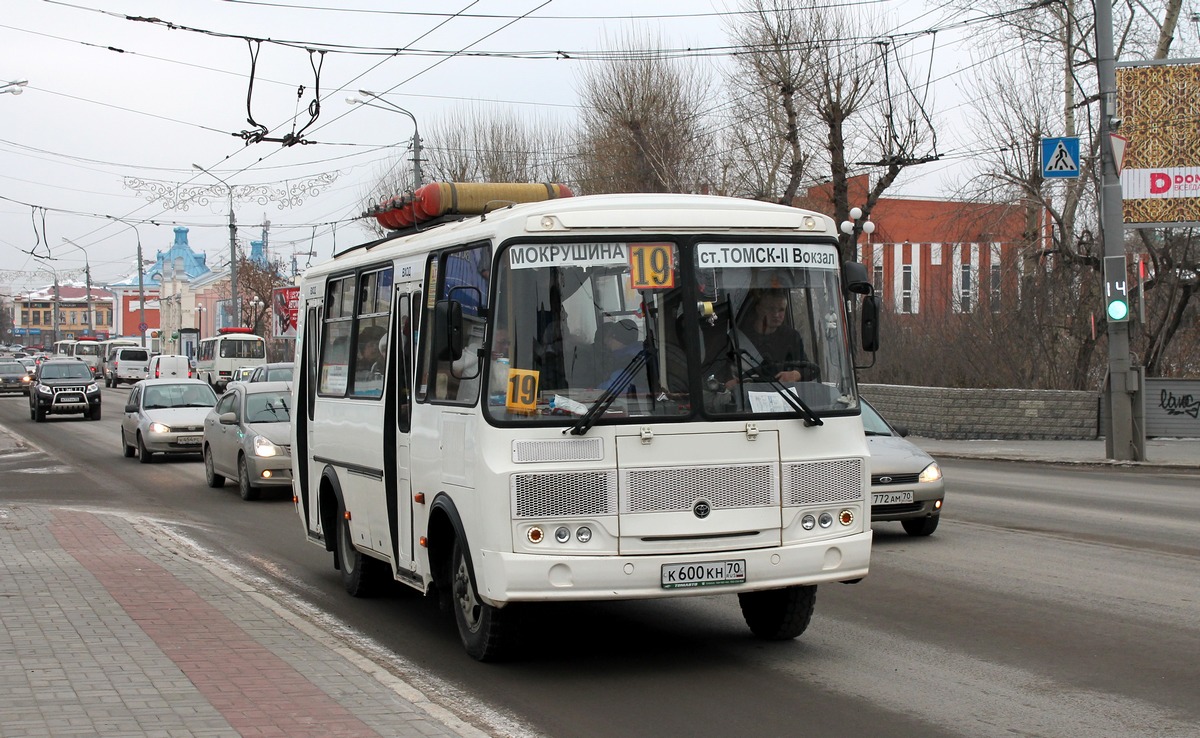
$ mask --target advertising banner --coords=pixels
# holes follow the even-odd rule
[[[1167,62],[1141,62],[1117,65],[1117,115],[1121,120],[1118,132],[1127,140],[1120,177],[1123,199],[1123,222],[1134,227],[1200,226],[1200,70],[1200,64],[1193,60],[1171,60]]]
[[[273,338],[295,339],[296,335],[297,315],[299,300],[299,286],[275,288],[273,292],[272,308]]]

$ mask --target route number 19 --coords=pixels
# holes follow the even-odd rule
[[[631,245],[630,252],[631,288],[639,290],[670,289],[674,287],[674,244],[664,243],[644,243]]]

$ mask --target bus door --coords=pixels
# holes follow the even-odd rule
[[[411,405],[413,369],[413,304],[420,304],[420,284],[411,283],[397,285],[388,347],[387,406],[385,413],[385,448],[392,451],[385,454],[384,465],[385,487],[388,491],[387,510],[387,522],[393,547],[392,555],[397,576],[401,578],[415,577],[414,505],[410,467],[411,461]]]

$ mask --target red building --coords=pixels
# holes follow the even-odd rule
[[[1027,267],[1023,256],[1032,248],[1041,250],[1048,229],[1039,221],[1027,226],[1028,213],[1023,206],[928,199],[884,197],[876,203],[869,216],[875,227],[874,233],[860,235],[857,258],[871,270],[875,287],[886,308],[895,313],[941,317],[958,313],[973,313],[981,309],[1002,312],[1006,301],[1018,300],[1021,270]],[[824,213],[833,213],[830,185],[822,185],[811,189],[795,204]],[[849,201],[852,206],[866,202],[868,182],[865,174],[849,181]]]

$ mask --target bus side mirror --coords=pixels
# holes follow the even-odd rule
[[[872,352],[878,351],[880,339],[879,331],[880,300],[877,295],[869,294],[863,297],[860,310],[861,316],[861,327],[860,332],[863,351]]]
[[[435,305],[434,319],[433,346],[434,356],[441,361],[455,361],[461,357],[463,350],[463,320],[461,303],[455,300],[439,300]]]
[[[870,281],[866,266],[858,262],[850,261],[843,262],[843,277],[846,290],[851,293],[865,295],[869,295],[873,292],[873,287]]]

